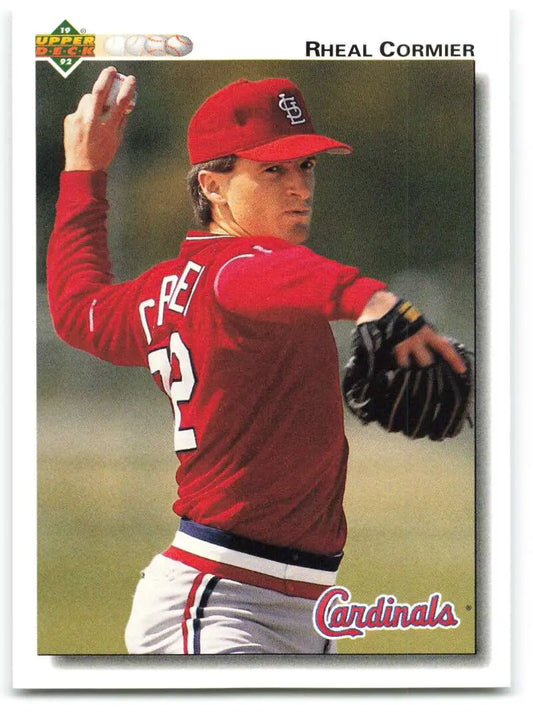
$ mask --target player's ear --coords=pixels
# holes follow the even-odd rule
[[[219,174],[206,170],[201,170],[198,175],[198,181],[204,195],[209,202],[216,204],[224,204],[226,201],[223,191]]]

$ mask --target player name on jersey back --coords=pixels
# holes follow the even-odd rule
[[[179,314],[186,315],[197,286],[205,267],[188,259],[181,275],[167,275],[162,278],[158,300],[151,298],[143,300],[139,305],[139,313],[142,325],[149,345],[152,341],[152,337],[149,319],[153,320],[153,315],[157,314],[154,326],[162,326],[165,321],[165,314],[169,310]]]

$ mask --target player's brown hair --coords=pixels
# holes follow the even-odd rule
[[[187,182],[189,191],[196,220],[200,225],[205,226],[212,222],[212,216],[210,203],[203,193],[199,181],[199,173],[203,170],[217,172],[229,172],[233,170],[237,159],[236,155],[230,155],[194,165],[190,170],[187,176]]]

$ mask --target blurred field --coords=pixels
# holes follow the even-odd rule
[[[171,447],[170,413],[165,399],[155,388],[144,370],[121,370],[119,378],[114,368],[75,352],[84,366],[96,366],[104,380],[115,375],[114,392],[82,392],[78,398],[48,391],[39,398],[39,435],[39,653],[44,654],[123,654],[123,633],[139,572],[171,539],[178,524],[170,509],[175,496],[174,475],[175,462]],[[356,640],[343,640],[339,646],[341,652],[378,653],[470,653],[474,651],[474,498],[473,435],[468,430],[452,443],[410,443],[401,436],[384,434],[375,427],[362,428],[347,420],[351,451],[346,503],[349,537],[339,582],[351,590],[353,602],[372,604],[380,594],[394,594],[398,600],[413,604],[438,591],[455,605],[462,626],[452,630],[373,631]],[[60,342],[52,350],[62,351]]]

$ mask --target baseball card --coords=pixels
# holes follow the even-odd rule
[[[14,16],[14,277],[14,523],[13,684],[19,689],[275,689],[498,688],[510,685],[510,416],[507,390],[493,385],[509,378],[509,182],[508,135],[509,11],[503,8],[480,23],[477,8],[435,7],[430,16],[393,5],[383,14],[335,1],[320,10],[288,7],[260,19],[242,8],[208,23],[212,4],[155,10],[42,5],[31,17]]]

